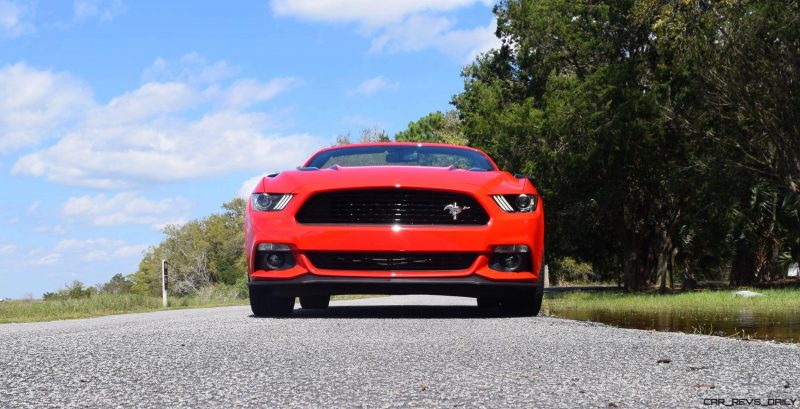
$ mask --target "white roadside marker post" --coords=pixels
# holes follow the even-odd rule
[[[167,308],[169,303],[168,302],[167,284],[168,280],[168,263],[166,259],[162,259],[162,290],[163,308]]]
[[[549,270],[549,266],[546,264],[544,267],[544,278],[543,276],[544,282],[544,288],[549,288],[550,286]]]

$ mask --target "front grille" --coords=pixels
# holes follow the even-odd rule
[[[307,200],[296,214],[297,222],[304,224],[354,224],[377,225],[483,225],[488,224],[489,216],[480,204],[471,196],[465,194],[443,191],[404,189],[365,189],[317,193]],[[464,209],[454,218],[451,212],[445,208],[449,205],[457,206]]]
[[[477,257],[478,253],[463,252],[453,253],[423,253],[389,252],[307,252],[306,255],[314,266],[321,269],[340,270],[362,270],[395,271],[401,270],[405,271],[414,270],[462,270],[470,267]]]

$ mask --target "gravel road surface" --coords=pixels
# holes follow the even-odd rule
[[[620,329],[602,325],[551,318],[500,318],[478,310],[471,299],[424,296],[395,296],[333,303],[328,310],[298,310],[291,319],[254,318],[247,307],[182,310],[43,323],[0,325],[0,407],[477,407],[721,407],[720,403],[747,408],[747,399],[759,399],[761,405],[781,403],[800,407],[800,346],[746,341],[705,336]]]

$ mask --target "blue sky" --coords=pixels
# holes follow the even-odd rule
[[[497,46],[490,0],[261,0],[248,2],[109,0],[0,0],[0,245],[0,297],[38,296],[77,279],[91,285],[105,281],[115,274],[135,272],[143,251],[162,240],[161,227],[218,212],[220,204],[249,190],[261,174],[294,167],[315,150],[332,144],[338,134],[358,135],[363,128],[383,128],[391,135],[428,112],[448,109],[451,96],[462,89],[461,68],[481,52]]]

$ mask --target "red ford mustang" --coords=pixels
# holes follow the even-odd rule
[[[300,168],[264,177],[255,189],[248,204],[245,226],[251,308],[255,316],[287,316],[293,311],[295,298],[299,296],[302,308],[327,308],[331,294],[430,294],[475,297],[479,307],[498,308],[507,315],[537,315],[542,302],[544,222],[542,200],[528,178],[499,171],[492,159],[482,151],[462,146],[421,143],[382,143],[337,146],[319,151]]]

